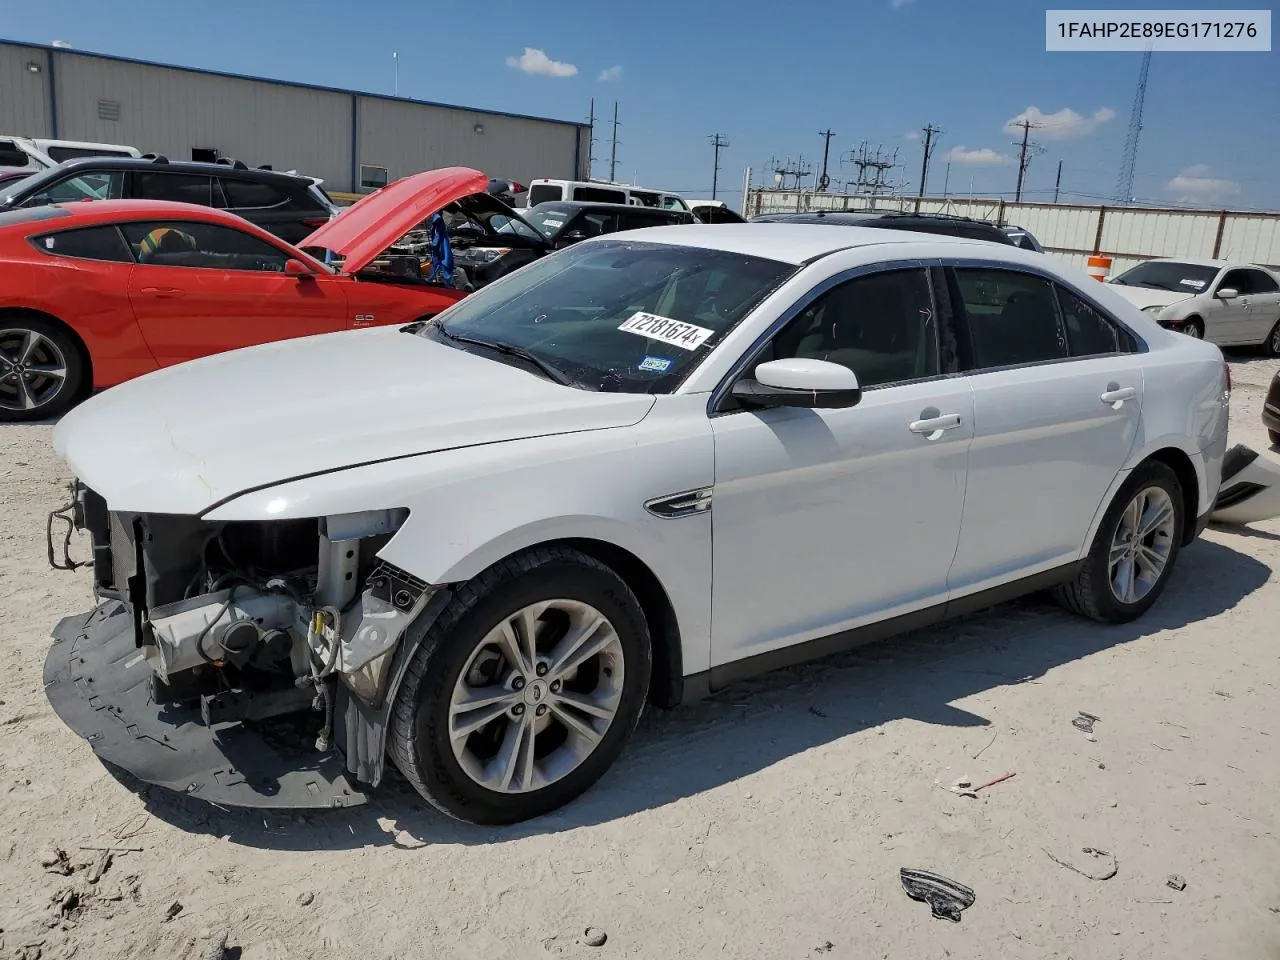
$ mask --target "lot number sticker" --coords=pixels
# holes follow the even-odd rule
[[[662,316],[638,311],[621,324],[617,329],[691,351],[696,349],[714,334],[713,330]]]

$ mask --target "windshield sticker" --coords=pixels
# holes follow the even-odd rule
[[[646,356],[639,366],[639,369],[643,371],[651,371],[661,373],[666,372],[670,367],[673,361],[670,359],[651,356]]]
[[[619,326],[618,330],[639,335],[690,351],[695,350],[714,334],[714,330],[646,312],[636,312]]]
[[[1198,289],[1202,289],[1206,284],[1205,280],[1189,279],[1184,278],[1178,282],[1182,285],[1189,286]]]

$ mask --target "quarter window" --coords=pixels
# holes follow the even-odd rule
[[[1027,274],[997,269],[959,268],[954,270],[957,299],[966,319],[971,368],[982,369],[1058,360],[1068,356],[1067,342],[1058,317],[1052,285],[1047,281]]]
[[[934,376],[940,372],[937,328],[929,284],[925,271],[912,269],[885,272],[850,280],[823,294],[782,330],[772,343],[772,354],[760,359],[812,358],[831,361],[852,369],[864,388]]]
[[[285,204],[288,198],[273,186],[262,182],[235,180],[224,177],[221,181],[222,188],[227,200],[228,207],[235,209],[259,209]]]
[[[145,222],[124,224],[121,228],[131,251],[140,264],[150,265],[250,271],[282,272],[289,257],[283,250],[244,232],[220,225],[185,221],[181,222]]]
[[[132,257],[115,226],[101,226],[66,231],[42,236],[34,239],[38,248],[52,255],[111,262],[132,262]]]
[[[1125,352],[1129,350],[1128,337],[1122,333],[1094,307],[1064,287],[1054,285],[1066,333],[1068,349],[1071,356],[1078,357]]]

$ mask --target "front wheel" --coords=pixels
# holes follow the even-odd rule
[[[1278,320],[1271,330],[1264,344],[1264,348],[1266,355],[1273,358],[1280,357],[1280,320]]]
[[[608,567],[575,549],[547,546],[504,560],[462,586],[429,628],[415,652],[397,696],[387,743],[391,758],[410,782],[435,807],[456,818],[484,824],[509,824],[542,815],[566,804],[590,787],[616,759],[640,717],[651,673],[650,637],[640,603],[624,581]]]
[[[1075,580],[1055,590],[1055,597],[1070,611],[1102,622],[1123,623],[1139,617],[1153,605],[1166,586],[1182,543],[1184,526],[1182,490],[1174,470],[1157,461],[1147,461],[1136,468],[1120,490],[1104,516],[1089,553]]]
[[[1184,334],[1195,339],[1203,339],[1205,335],[1205,329],[1202,321],[1197,318],[1188,319],[1181,330]]]
[[[84,366],[78,351],[67,335],[55,325],[37,317],[11,315],[0,319],[0,422],[26,422],[50,418],[61,414],[73,403],[80,390],[84,375]]]

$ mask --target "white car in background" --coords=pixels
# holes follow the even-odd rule
[[[642,230],[584,241],[541,259],[471,295],[427,322],[296,340],[217,355],[147,375],[92,398],[57,425],[53,443],[78,479],[72,501],[50,520],[50,559],[69,542],[52,537],[57,516],[91,533],[98,608],[58,624],[43,679],[53,708],[103,758],[144,780],[227,806],[328,806],[361,802],[390,757],[426,800],[459,819],[506,824],[549,812],[584,792],[618,757],[646,701],[670,707],[743,678],[1051,588],[1071,611],[1112,624],[1142,616],[1165,589],[1179,553],[1207,524],[1223,477],[1230,376],[1218,347],[1171,333],[1084,274],[1010,245],[837,225],[697,225]]]
[[[1280,356],[1280,278],[1269,269],[1253,264],[1214,260],[1180,259],[1156,259],[1139,264],[1109,280],[1108,284],[1121,296],[1156,319],[1160,325],[1223,346],[1264,346],[1270,356]]]

